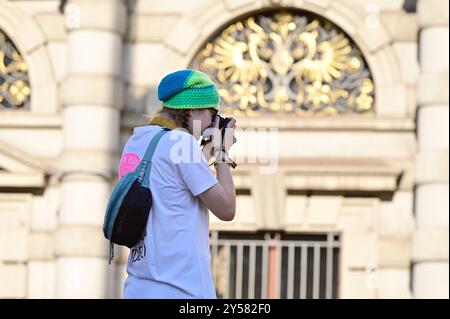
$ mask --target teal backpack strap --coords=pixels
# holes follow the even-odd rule
[[[149,179],[151,168],[151,161],[155,151],[158,143],[162,136],[170,130],[171,129],[165,128],[164,128],[154,136],[151,141],[139,166],[137,169],[139,169],[139,174],[138,179],[142,186],[148,188],[149,184]]]

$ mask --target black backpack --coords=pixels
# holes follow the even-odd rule
[[[114,244],[121,245],[131,248],[134,247],[145,234],[145,230],[152,203],[152,195],[149,186],[149,179],[153,155],[157,145],[162,136],[171,129],[162,126],[162,130],[153,137],[148,147],[142,160],[133,172],[126,173],[117,183],[110,197],[104,218],[103,231],[105,238],[110,241],[110,250],[109,265],[114,257]]]

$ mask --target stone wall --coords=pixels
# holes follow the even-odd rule
[[[236,220],[225,224],[211,216],[211,228],[215,230],[249,231],[282,229],[297,233],[337,231],[342,235],[339,298],[406,298],[428,296],[431,287],[439,286],[435,296],[442,296],[446,287],[437,281],[427,285],[428,273],[448,271],[448,248],[437,245],[448,236],[448,58],[448,16],[419,3],[419,16],[402,10],[403,1],[309,0],[191,0],[138,0],[134,1],[106,0],[97,1],[73,0],[67,2],[65,14],[61,14],[58,0],[20,1],[0,0],[0,27],[10,36],[27,60],[33,93],[30,111],[2,112],[0,119],[0,166],[9,182],[0,184],[8,193],[0,193],[0,240],[13,243],[0,248],[0,283],[0,297],[16,298],[121,297],[127,249],[121,249],[115,265],[108,268],[106,260],[107,247],[100,230],[103,214],[120,153],[134,126],[143,125],[159,106],[155,89],[162,76],[175,69],[186,68],[201,46],[215,33],[236,17],[263,9],[286,7],[304,9],[325,17],[343,29],[363,52],[375,82],[375,117],[295,118],[284,116],[237,118],[240,131],[232,155],[236,158],[255,157],[256,164],[241,163],[234,173],[238,195]],[[269,143],[276,146],[277,170],[268,175],[260,172],[266,158],[257,155]],[[250,129],[276,127],[278,132],[272,135],[259,135]],[[414,293],[410,288],[410,268],[412,259],[415,263]],[[9,187],[13,181],[23,181],[13,195]],[[435,196],[440,196],[447,208],[436,206]],[[413,203],[416,197],[416,221],[413,214]],[[419,44],[421,49],[420,66],[417,54]]]

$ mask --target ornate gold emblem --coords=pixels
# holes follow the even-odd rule
[[[29,85],[28,74],[28,66],[10,39],[0,30],[0,104],[2,108],[10,109],[27,108],[29,107],[31,90]]]
[[[310,15],[285,12],[277,12],[272,14],[262,14],[250,17],[230,25],[201,49],[192,62],[191,67],[201,70],[213,77],[218,86],[225,111],[239,115],[250,115],[273,112],[282,113],[295,113],[304,116],[350,113],[373,113],[374,86],[367,66],[360,51],[348,36],[330,22]]]

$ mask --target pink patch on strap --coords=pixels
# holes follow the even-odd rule
[[[139,164],[141,160],[135,153],[127,153],[122,156],[119,167],[119,178],[120,178],[124,175],[135,170],[135,169]]]

